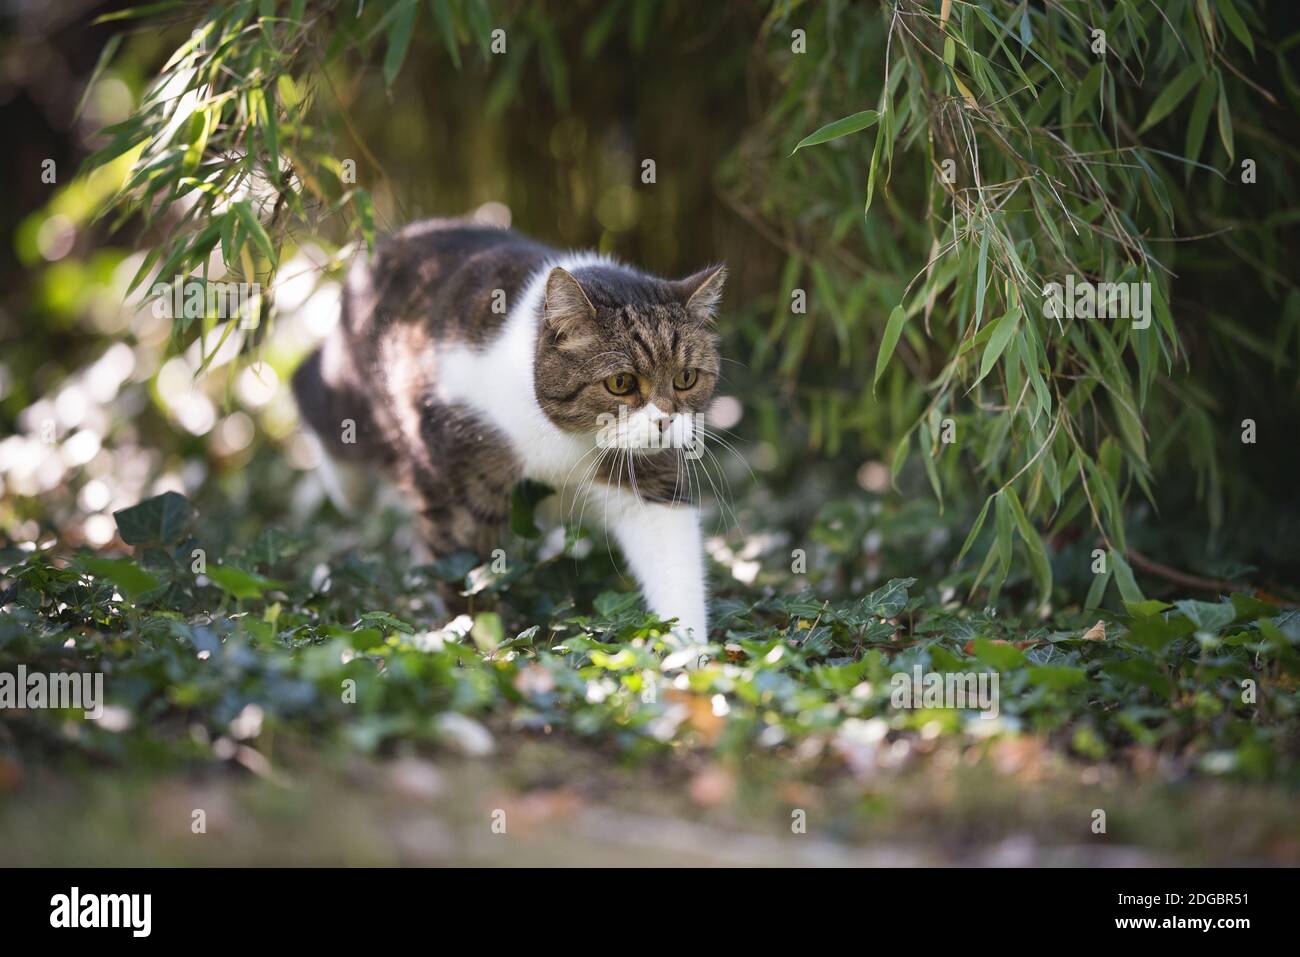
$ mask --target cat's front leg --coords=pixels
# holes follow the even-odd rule
[[[699,509],[689,504],[648,503],[625,493],[612,502],[606,520],[620,546],[652,612],[664,619],[678,619],[674,631],[689,642],[702,645],[708,642],[707,587]]]

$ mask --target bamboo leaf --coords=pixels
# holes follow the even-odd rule
[[[1225,90],[1225,85],[1220,78],[1217,115],[1218,127],[1221,140],[1230,160],[1235,159],[1234,148],[1234,137],[1231,116]]]
[[[114,56],[121,43],[124,34],[118,33],[110,37],[100,54],[75,108],[73,115],[74,122],[80,118],[90,94],[99,80],[107,66]]]
[[[791,156],[802,148],[819,144],[851,134],[873,126],[880,120],[881,114],[875,110],[864,110],[825,125],[801,140],[791,152]]]
[[[987,283],[987,264],[989,240],[988,229],[983,229],[979,248],[976,278],[974,318],[975,328],[979,327],[982,316]]]
[[[942,492],[942,485],[937,470],[930,429],[924,421],[918,428],[919,450],[927,476],[940,507],[940,513],[944,511],[944,502]]]
[[[1209,115],[1215,99],[1217,78],[1206,77],[1201,83],[1189,117],[1184,150],[1187,160],[1196,161],[1201,151],[1208,124]],[[1190,176],[1191,169],[1190,165],[1187,169],[1187,175]]]
[[[1017,495],[1013,488],[1009,487],[1004,490],[1018,533],[1025,544],[1029,555],[1032,576],[1039,591],[1039,607],[1045,607],[1051,599],[1052,580],[1051,567],[1043,541],[1029,520]]]
[[[980,371],[973,385],[983,380],[1003,353],[1017,329],[1022,311],[1018,304],[1013,304],[1004,315],[997,320],[985,348],[981,361]]]
[[[905,434],[899,442],[891,461],[890,474],[891,484],[896,485],[897,477],[901,470],[909,454],[911,438],[911,432]]]
[[[1253,40],[1245,23],[1232,0],[1216,0],[1216,5],[1220,14],[1229,30],[1248,50],[1253,58],[1256,55]]]
[[[893,309],[887,321],[880,349],[877,356],[875,375],[873,381],[873,390],[878,383],[894,351],[903,328],[906,316],[901,304]]]
[[[864,217],[870,209],[875,189],[879,160],[882,151],[883,137],[878,135],[874,145],[869,167],[867,192],[863,213]]]
[[[1013,528],[1014,522],[1005,488],[995,494],[995,551],[999,568],[992,580],[990,601],[996,601],[996,597],[1010,570],[1013,553]]]
[[[461,61],[459,51],[459,44],[448,0],[430,0],[430,9],[454,66],[459,71],[461,67]]]
[[[417,0],[400,0],[398,9],[389,26],[387,36],[387,46],[383,63],[383,73],[386,87],[391,87],[403,64],[409,48],[412,31],[418,10]]]
[[[353,201],[357,210],[361,225],[362,234],[369,252],[373,253],[374,247],[374,212],[372,199],[367,190],[358,189],[353,192]]]
[[[961,79],[954,70],[952,76],[954,82],[967,104],[972,109],[978,109],[978,102],[972,92]]]
[[[205,152],[211,126],[211,116],[208,110],[204,109],[195,112],[190,121],[191,131],[189,143],[183,155],[181,167],[183,172],[187,175],[193,173],[198,167]]]
[[[1099,62],[1092,67],[1074,94],[1070,115],[1071,121],[1084,113],[1097,97],[1104,71],[1104,64]]]
[[[1109,568],[1105,573],[1094,575],[1094,580],[1090,586],[1085,599],[1083,607],[1086,610],[1100,607],[1112,574]]]
[[[1136,583],[1132,570],[1125,558],[1120,552],[1113,548],[1109,552],[1110,560],[1116,583],[1123,601],[1127,603],[1136,603],[1144,601],[1145,597]]]
[[[1139,135],[1159,122],[1171,113],[1196,84],[1201,69],[1196,65],[1192,64],[1182,70],[1162,91],[1152,105],[1145,119],[1138,130]]]
[[[148,18],[156,14],[168,12],[178,9],[184,5],[184,0],[164,0],[164,2],[143,5],[102,15],[92,20],[92,25],[96,25],[123,20]]]
[[[277,260],[270,238],[250,206],[249,201],[237,201],[232,205],[242,225],[262,253],[274,264]]]
[[[991,495],[986,498],[982,507],[964,542],[956,560],[957,565],[961,562],[973,544],[982,528],[987,516],[988,511],[995,495]]]

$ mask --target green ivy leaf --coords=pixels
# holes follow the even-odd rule
[[[887,619],[899,615],[907,604],[909,588],[917,581],[913,578],[892,579],[866,596],[862,601],[862,613],[876,617]]]
[[[1196,626],[1197,630],[1216,635],[1234,621],[1237,615],[1236,609],[1231,601],[1214,603],[1192,600],[1175,601],[1176,607]]]
[[[114,559],[90,557],[84,557],[79,560],[79,564],[94,576],[111,581],[126,598],[133,600],[142,595],[159,587],[160,583],[155,577],[142,569],[131,559]]]
[[[194,516],[193,508],[185,497],[175,492],[167,492],[113,513],[120,537],[128,544],[134,546],[156,543],[167,545],[178,542],[184,538],[190,527]]]
[[[1026,660],[1022,651],[1010,643],[997,643],[985,638],[975,638],[973,644],[973,650],[976,658],[1000,672],[1007,671],[1026,666]]]
[[[275,588],[283,587],[283,583],[267,578],[256,573],[228,565],[223,565],[208,568],[206,575],[222,590],[238,599],[260,599],[266,591]]]
[[[1063,691],[1086,682],[1087,672],[1082,668],[1060,665],[1042,665],[1036,666],[1030,665],[1027,670],[1031,684],[1046,687],[1055,691]]]

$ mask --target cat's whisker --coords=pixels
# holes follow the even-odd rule
[[[598,471],[611,453],[618,451],[613,447],[598,447],[600,453],[596,458],[584,476],[579,492],[581,496],[581,508],[576,525],[579,529],[584,526],[587,505],[591,497],[592,483],[588,481],[588,476]],[[609,553],[608,534],[608,524],[604,522],[605,526],[607,553]],[[606,496],[605,510],[607,518],[608,500]],[[574,559],[576,568],[578,558],[575,554]]]
[[[699,469],[699,459],[689,459],[689,471],[693,490],[692,494],[698,496],[702,495],[703,489],[698,477]]]
[[[683,468],[682,463],[684,458],[680,450],[676,450],[675,458],[674,479],[673,491],[671,500],[675,502],[678,501],[678,494],[682,477]]]
[[[577,483],[571,483],[569,479],[577,468],[584,463],[593,452],[599,451],[598,447],[594,447],[582,455],[571,467],[560,486],[561,502],[561,510],[566,524],[572,524],[574,510],[577,506],[579,495],[586,495],[587,481],[593,469],[598,468],[600,456],[598,456],[585,466],[584,472]],[[564,498],[568,497],[568,511],[564,513]]]
[[[758,480],[747,459],[729,442],[720,435],[714,428],[697,425],[697,429],[735,456],[748,471],[751,481],[757,484]]]
[[[718,503],[720,514],[724,523],[738,524],[735,514],[730,508],[727,495],[724,495],[715,481],[703,457],[699,462],[700,468],[708,482]],[[725,477],[719,475],[719,481],[725,483]],[[705,454],[712,455],[705,446]]]
[[[598,477],[606,462],[617,451],[615,447],[609,446],[600,448],[600,453],[583,477],[581,488],[581,508],[577,522],[577,526],[585,526],[587,506],[591,499],[593,486],[597,484],[598,480],[593,481],[592,476]]]
[[[715,435],[723,435],[738,439],[740,438],[733,430],[720,426],[715,423],[709,423],[707,417],[698,417],[702,419],[707,423],[703,427]]]
[[[613,563],[614,558],[609,538],[611,524],[609,520],[609,513],[610,496],[605,496],[603,517],[602,524],[604,528],[607,555]],[[619,455],[616,459],[615,466],[617,473],[616,491],[621,495],[621,487],[623,470],[622,466],[624,456],[629,455],[630,451],[618,448]]]
[[[561,483],[561,489],[570,487],[569,480],[573,473],[580,466],[594,453],[602,449],[597,443],[579,456],[570,467]],[[590,473],[590,467],[584,471],[584,474],[578,485],[583,485]],[[595,460],[599,462],[599,457]]]
[[[715,454],[703,440],[708,436],[707,430],[698,427],[700,438],[698,445],[704,455],[708,457],[718,472],[718,483],[714,482],[712,475],[703,456],[698,460],[699,466],[709,483],[718,502],[721,515],[723,522],[739,527],[740,523],[738,517],[730,505],[728,500],[730,496],[730,484],[722,467]],[[722,494],[719,484],[728,491],[726,495]]]
[[[644,511],[646,502],[641,495],[637,482],[635,464],[635,452],[630,451],[627,458],[629,473],[630,483],[634,494],[641,510]]]
[[[585,472],[577,487],[577,494],[581,495],[582,508],[579,514],[577,524],[581,526],[585,518],[586,504],[590,497],[591,479],[593,475],[598,474],[603,462],[612,450],[611,448],[597,446],[592,449],[600,452]],[[574,501],[575,507],[578,500],[576,496]],[[569,515],[572,519],[572,508]]]

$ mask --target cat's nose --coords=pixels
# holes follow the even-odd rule
[[[668,432],[672,423],[671,417],[666,416],[657,420],[658,428],[661,434]]]

